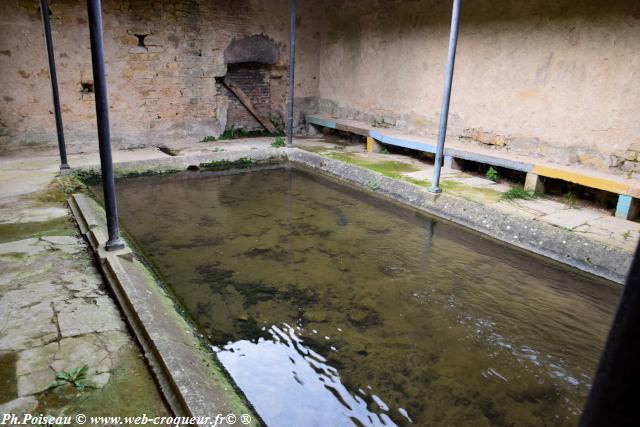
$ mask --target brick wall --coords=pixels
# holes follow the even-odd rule
[[[269,83],[269,104],[259,104],[271,114],[285,113],[288,64],[288,0],[103,0],[105,48],[113,142],[116,147],[133,147],[198,141],[208,135],[218,136],[225,129],[229,102],[235,112],[234,100],[216,86],[216,79],[225,75],[227,71],[223,53],[233,40],[263,33],[273,41],[280,52],[278,63],[272,65]],[[0,152],[56,146],[55,125],[53,120],[47,62],[37,0],[0,1],[0,143]],[[55,49],[64,126],[70,152],[97,150],[94,96],[87,89],[93,81],[92,74],[86,2],[79,0],[50,0],[52,32]],[[317,55],[299,54],[297,96],[306,97],[317,95]],[[299,52],[310,51],[317,38],[315,0],[311,0],[301,5],[299,16],[301,36],[298,40]]]
[[[270,66],[261,64],[251,63],[229,64],[226,78],[230,80],[236,85],[248,96],[256,110],[265,117],[271,117],[271,75]],[[219,83],[220,93],[229,97],[229,102],[226,127],[240,128],[251,131],[256,130],[264,130],[261,124],[257,121],[234,95],[225,87]]]

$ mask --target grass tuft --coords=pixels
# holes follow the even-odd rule
[[[567,206],[571,209],[576,209],[577,207],[577,198],[575,194],[571,191],[567,193],[566,193],[564,197],[564,201]]]
[[[509,190],[501,194],[501,198],[504,200],[519,200],[517,199],[530,200],[536,198],[536,194],[532,191],[523,189],[523,188],[516,187]]]
[[[271,147],[277,148],[281,148],[286,146],[285,141],[283,137],[281,136],[277,136],[274,141],[271,145]]]
[[[486,178],[489,180],[496,182],[501,178],[497,170],[492,167],[491,167],[487,170],[486,174]]]

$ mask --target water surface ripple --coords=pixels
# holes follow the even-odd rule
[[[279,169],[232,175],[199,173],[129,179],[117,183],[123,227],[133,236],[207,338],[217,356],[269,426],[415,425],[439,426],[572,426],[577,422],[621,290],[618,286],[564,267],[471,232],[311,174],[295,170]]]

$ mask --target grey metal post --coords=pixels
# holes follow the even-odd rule
[[[112,161],[108,107],[108,95],[104,64],[104,52],[101,0],[87,0],[90,35],[96,110],[101,168],[108,233],[108,240],[105,246],[107,251],[122,249],[124,245],[120,238],[119,231],[118,216],[115,192],[115,182]]]
[[[297,0],[291,0],[290,13],[290,41],[289,64],[289,78],[288,101],[287,124],[287,147],[293,147],[293,131],[294,95],[295,73],[295,53],[296,31],[297,7]]]
[[[437,148],[435,157],[434,170],[432,185],[428,190],[433,193],[440,193],[441,189],[439,185],[441,172],[446,135],[451,92],[456,52],[458,33],[461,4],[462,0],[454,0],[453,5],[452,18],[449,43],[448,58],[446,73],[445,78],[444,92],[441,110],[439,128]]]
[[[60,158],[60,169],[62,170],[70,168],[68,164],[66,150],[61,112],[60,104],[56,69],[51,31],[49,12],[48,0],[40,0],[40,6],[46,45],[51,86],[57,135]]]

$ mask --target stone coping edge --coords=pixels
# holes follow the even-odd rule
[[[379,173],[303,150],[294,148],[287,150],[287,156],[290,161],[360,187],[432,215],[439,217],[509,244],[623,285],[634,253],[609,246],[545,223],[498,211],[492,207],[444,193],[436,194],[428,192],[426,188],[410,183],[389,178]]]
[[[116,175],[125,176],[132,174],[183,171],[190,167],[209,163],[230,162],[246,159],[254,163],[288,161],[314,170],[422,211],[458,224],[506,243],[615,282],[623,284],[629,268],[633,253],[545,223],[498,211],[492,207],[444,193],[434,195],[425,188],[410,183],[389,178],[379,173],[296,148],[267,148],[251,150],[218,152],[162,158],[139,161],[119,162],[114,164]],[[91,165],[78,170],[99,170],[99,165]]]
[[[81,231],[92,249],[103,273],[121,308],[130,327],[143,349],[169,407],[176,416],[198,417],[234,414],[239,419],[242,414],[249,414],[252,418],[250,426],[260,426],[258,417],[236,390],[219,365],[212,351],[205,348],[186,319],[176,310],[174,303],[128,246],[118,251],[108,252],[103,248],[107,238],[106,223],[103,209],[92,199],[82,194],[75,194],[67,201]],[[233,425],[224,421],[221,425]]]

